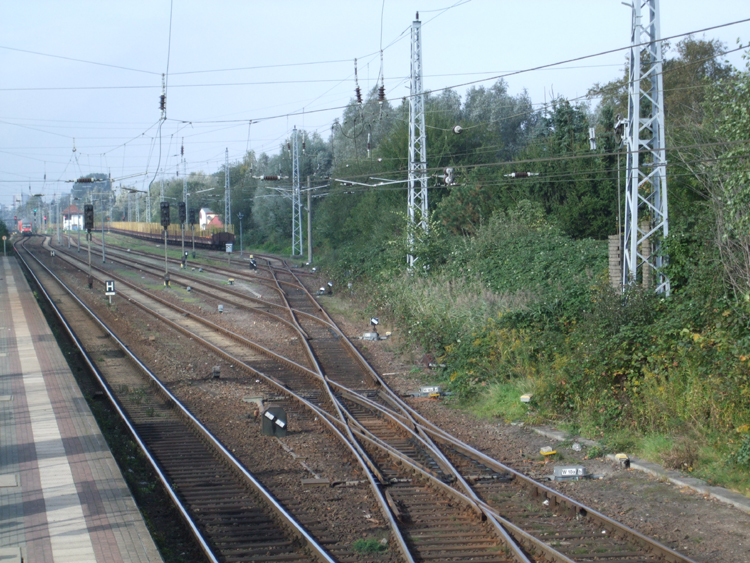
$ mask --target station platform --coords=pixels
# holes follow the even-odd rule
[[[100,563],[163,562],[121,473],[39,308],[17,261],[12,257],[0,257],[0,563]]]

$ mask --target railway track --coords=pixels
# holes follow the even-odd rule
[[[252,341],[240,341],[219,326],[210,329],[235,342],[221,343],[215,335],[204,334],[207,345],[244,365],[251,373],[263,375],[285,395],[290,406],[297,401],[321,416],[354,456],[370,473],[372,489],[381,498],[380,505],[405,560],[424,561],[519,561],[557,561],[690,562],[685,557],[481,454],[429,423],[389,389],[317,303],[294,272],[283,265],[269,262],[270,272],[293,324],[297,325],[309,360],[307,366],[296,364],[268,350],[260,351]]]
[[[210,561],[289,561],[293,562],[334,561],[327,553],[231,455],[189,412],[129,350],[57,277],[29,252],[19,255],[66,326],[71,328],[71,334],[112,401],[162,479],[162,484],[176,503]]]

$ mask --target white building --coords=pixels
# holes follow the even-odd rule
[[[84,225],[83,214],[76,205],[71,205],[63,211],[63,230],[82,230]]]
[[[205,230],[208,224],[212,222],[218,215],[214,212],[208,208],[201,208],[199,212],[199,226],[200,230]]]

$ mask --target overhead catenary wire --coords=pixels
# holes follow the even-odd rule
[[[722,24],[722,26],[716,26],[708,28],[704,28],[704,30],[697,30],[696,32],[704,31],[705,30],[714,29],[718,27],[723,27],[727,25],[732,25],[732,23],[741,23],[749,20],[738,20],[738,22],[731,22],[726,24]],[[534,69],[526,69],[519,72],[527,72]],[[240,121],[243,123],[250,121],[248,119],[244,119]],[[171,13],[170,15],[170,36],[171,34]],[[665,40],[676,37],[678,36],[670,36],[669,38],[665,38]],[[497,78],[495,77],[491,77],[487,79],[490,80]],[[111,152],[111,149],[105,152]],[[684,33],[679,35],[685,35]],[[595,54],[590,56],[596,56]],[[555,64],[561,64],[560,62]],[[346,107],[345,105],[340,107]],[[302,112],[305,112],[304,108]],[[288,114],[282,114],[285,115],[290,115]],[[84,154],[89,154],[87,153],[81,153]],[[308,111],[307,113],[312,113]],[[461,3],[456,3],[459,4]],[[440,90],[435,90],[438,91]],[[63,136],[65,135],[60,135]]]

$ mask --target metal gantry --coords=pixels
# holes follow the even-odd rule
[[[292,222],[292,256],[301,256],[303,252],[302,223],[302,211],[300,182],[299,159],[298,133],[295,125],[292,134],[292,141],[291,145],[292,155],[292,209],[293,213]]]
[[[410,270],[418,259],[414,254],[415,243],[421,233],[426,233],[428,229],[428,203],[427,180],[426,136],[424,104],[424,94],[422,77],[423,73],[421,42],[421,22],[418,17],[413,21],[411,31],[411,77],[409,107],[408,204],[408,262]]]
[[[230,178],[228,155],[228,147],[225,150],[225,204],[224,213],[225,227],[228,227],[231,222],[231,201]]]
[[[668,258],[661,253],[661,244],[668,234],[668,218],[663,89],[663,62],[660,35],[659,0],[633,0],[629,76],[629,108],[625,134],[627,154],[623,251],[623,287],[637,282],[640,272],[640,281],[647,287],[655,277],[656,292],[670,294],[670,283],[663,270]]]

